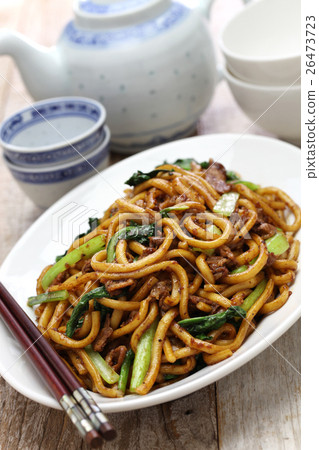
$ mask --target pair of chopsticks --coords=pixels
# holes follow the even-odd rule
[[[96,448],[102,445],[103,439],[108,440],[114,439],[117,434],[91,396],[82,386],[66,365],[15,300],[0,281],[0,313],[4,321],[15,337],[20,343],[48,386],[51,391],[78,430],[81,435],[91,447]]]

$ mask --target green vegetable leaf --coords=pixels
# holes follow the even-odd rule
[[[67,254],[67,250],[61,255],[57,255],[55,259],[55,262],[57,262],[61,259]]]
[[[130,186],[136,186],[150,179],[155,177],[158,173],[163,172],[173,172],[170,170],[158,170],[156,169],[152,171],[147,173],[144,173],[138,170],[124,183],[129,185]]]
[[[234,317],[243,318],[246,316],[246,311],[242,307],[236,306],[232,306],[225,311],[212,315],[181,320],[182,321],[177,322],[190,333],[194,335],[205,334],[213,330],[219,329],[223,325],[229,320],[233,319]]]
[[[168,381],[178,378],[178,375],[170,374],[164,374],[164,380],[167,381]]]
[[[107,262],[111,263],[115,258],[116,254],[115,252],[117,243],[122,239],[129,240],[134,240],[144,245],[148,245],[149,241],[149,237],[155,236],[155,223],[152,224],[129,226],[122,229],[118,231],[113,235],[108,244],[107,249]]]
[[[178,166],[185,170],[191,170],[191,166],[192,162],[193,162],[200,165],[203,169],[207,169],[209,166],[209,162],[205,162],[198,163],[195,159],[191,158],[187,158],[183,159],[177,159],[173,164]]]
[[[83,295],[79,302],[74,308],[72,312],[71,316],[67,323],[66,328],[66,335],[71,339],[77,326],[78,322],[83,315],[88,309],[88,304],[91,299],[110,298],[109,294],[104,286],[95,289]],[[97,309],[101,311],[103,305],[99,305]]]
[[[240,179],[238,175],[233,171],[227,171],[226,174],[227,181],[228,181],[232,180],[230,181],[238,180]]]

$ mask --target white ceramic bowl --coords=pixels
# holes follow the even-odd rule
[[[102,104],[92,99],[81,97],[59,97],[38,102],[16,113],[5,120],[0,129],[0,143],[3,148],[5,157],[14,164],[30,167],[36,167],[60,164],[77,159],[82,155],[88,155],[106,139],[103,127],[106,117],[106,111]]]
[[[84,157],[70,162],[54,166],[43,168],[31,168],[14,165],[4,157],[5,162],[21,188],[34,203],[41,208],[47,208],[62,196],[84,181],[107,167],[109,160],[109,149],[110,133],[109,129],[105,125],[104,129],[105,133],[105,137],[100,146]]]
[[[235,100],[246,115],[259,126],[268,131],[286,140],[299,145],[301,134],[301,86],[297,84],[290,86],[279,86],[275,87],[254,85],[240,80],[235,77],[225,67],[224,74]]]
[[[264,85],[284,86],[293,83],[301,74],[301,41],[300,30],[301,0],[261,0],[248,5],[229,21],[222,32],[220,40],[220,46],[231,72],[237,77],[248,82]]]

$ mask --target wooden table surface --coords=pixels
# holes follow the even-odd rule
[[[278,353],[271,347],[241,368],[214,384],[184,398],[158,406],[136,411],[108,415],[118,432],[118,438],[110,444],[105,444],[104,449],[184,449],[188,450],[283,449],[291,450],[300,448],[300,376],[280,355],[284,356],[294,367],[300,370],[300,323],[298,322],[274,344]],[[65,414],[34,403],[13,390],[2,378],[0,384],[0,449],[21,449],[25,450],[46,449],[87,449],[86,445],[80,439]],[[54,44],[63,26],[72,15],[72,0],[0,0],[0,28],[6,27],[20,31],[39,43],[46,45]],[[14,244],[41,213],[18,187],[6,168],[0,165],[0,222],[1,228],[0,251],[0,264]],[[235,103],[226,85],[223,81],[217,88],[211,104],[199,122],[198,134],[222,132],[242,132],[249,128],[249,133],[266,135],[257,125],[250,127],[250,121],[244,116]],[[14,64],[10,57],[0,57],[0,120],[26,105],[31,99],[25,88]],[[211,17],[211,33],[216,36],[227,19],[243,6],[239,0],[216,0]],[[120,159],[117,154],[112,161]]]

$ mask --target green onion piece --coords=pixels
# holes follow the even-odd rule
[[[129,374],[129,371],[135,356],[135,355],[132,349],[129,349],[126,354],[122,365],[121,368],[118,384],[118,388],[124,393],[125,393]]]
[[[106,362],[99,353],[93,350],[91,344],[84,348],[86,352],[89,357],[94,365],[101,376],[108,384],[112,384],[116,383],[119,379],[119,375],[114,371],[110,365],[106,363]]]
[[[66,300],[69,296],[69,294],[67,290],[60,290],[62,291],[57,291],[53,292],[45,293],[35,296],[32,296],[28,298],[27,305],[31,307],[39,304],[51,302],[58,301]]]
[[[249,188],[250,190],[254,191],[260,188],[260,185],[258,185],[254,183],[247,181],[239,180],[237,180],[231,183],[232,184],[242,184]]]
[[[283,253],[288,250],[289,246],[289,244],[286,237],[283,233],[279,232],[278,231],[275,235],[269,238],[265,241],[269,253],[272,253],[277,256],[282,254]]]
[[[241,273],[247,270],[248,267],[246,265],[242,265],[244,266],[241,266],[231,271],[231,274],[234,274]]]
[[[225,216],[230,216],[233,212],[235,209],[239,196],[239,194],[234,192],[230,192],[222,195],[215,205],[213,210],[216,214],[217,213],[221,214]]]
[[[134,392],[142,383],[148,370],[150,362],[153,341],[159,320],[155,320],[150,327],[142,336],[139,341],[137,348],[133,365],[132,376],[130,386],[130,391]]]
[[[105,247],[105,235],[99,235],[88,241],[64,256],[49,269],[44,276],[42,280],[42,286],[45,291],[48,288],[54,279],[62,272],[66,270],[68,266],[72,266],[83,258],[88,258],[92,256],[96,253],[101,250]]]
[[[242,309],[243,309],[247,312],[254,304],[264,291],[267,284],[267,280],[263,279],[249,295],[245,298],[244,302],[240,305]]]

